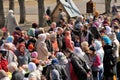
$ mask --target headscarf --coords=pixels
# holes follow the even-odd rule
[[[8,43],[12,43],[14,39],[14,37],[12,36],[8,36],[6,40]]]
[[[36,63],[31,62],[28,64],[28,68],[29,72],[35,71],[37,68],[35,64]]]
[[[98,50],[102,47],[102,43],[100,41],[96,40],[94,41],[95,47],[94,45],[95,49],[96,50]]]
[[[60,64],[64,64],[68,63],[68,61],[65,55],[61,52],[57,52],[57,55],[56,56]]]
[[[41,42],[45,42],[46,38],[46,34],[40,34],[39,33],[38,38]]]

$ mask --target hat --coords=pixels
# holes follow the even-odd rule
[[[99,50],[102,46],[102,42],[97,40],[94,41],[95,46],[95,50]]]
[[[16,27],[15,30],[17,30],[21,31],[21,28],[20,27]]]
[[[68,61],[65,55],[61,52],[57,52],[57,55],[56,56],[60,64],[66,64]]]
[[[38,53],[35,51],[31,53],[31,57],[33,58],[37,58],[38,57]]]
[[[35,64],[36,63],[30,62],[28,65],[28,69],[30,72],[36,70],[37,68]]]
[[[45,42],[46,38],[46,34],[40,34],[39,33],[38,38],[41,42]]]
[[[28,49],[29,49],[33,50],[34,48],[33,44],[29,44]]]
[[[34,37],[35,35],[35,29],[34,28],[30,28],[28,31],[28,36],[30,36]]]
[[[108,36],[103,36],[102,38],[106,45],[107,44],[111,44],[112,42]]]
[[[57,58],[53,58],[51,63],[54,64],[58,64],[59,63]]]

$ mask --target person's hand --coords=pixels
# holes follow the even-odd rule
[[[88,73],[87,74],[88,79],[91,75],[91,72],[90,72]]]

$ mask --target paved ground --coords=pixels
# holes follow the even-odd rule
[[[25,4],[26,4],[26,11],[27,15],[26,18],[27,22],[31,22],[29,23],[33,22],[36,22],[37,24],[38,20],[38,8],[37,4],[38,6],[37,1],[33,0],[27,0]],[[86,12],[86,2],[90,1],[88,0],[72,0],[74,1],[76,5],[79,9],[82,14],[85,14]],[[99,13],[103,13],[105,11],[105,7],[104,2],[106,1],[102,0],[92,0],[96,3],[96,7],[99,12]],[[49,5],[51,8],[52,11],[56,5],[56,1],[55,3],[56,0],[45,0],[45,10]],[[17,19],[18,21],[19,19],[19,6],[17,1],[15,1],[15,15]],[[7,15],[8,9],[8,1],[6,0],[4,3],[5,10],[4,10]],[[120,6],[120,0],[118,0],[117,5]],[[111,7],[112,5],[114,0],[112,0]]]

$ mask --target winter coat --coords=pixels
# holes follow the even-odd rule
[[[38,40],[35,45],[36,50],[38,53],[38,59],[43,60],[47,60],[47,58],[50,54],[48,51],[45,41],[46,39],[46,34],[39,34],[38,36]]]
[[[60,76],[60,80],[67,80],[67,74],[65,70],[65,67],[61,65],[57,64],[50,64],[52,65],[48,65],[46,73],[47,80],[50,80],[50,76],[48,75],[50,75],[50,71],[54,69],[55,69],[59,72]]]
[[[0,66],[0,71],[2,69],[7,72],[8,71],[7,64],[8,66],[8,61],[6,59],[2,58],[1,57]]]
[[[111,47],[113,46],[109,45],[105,45],[103,48],[105,53],[104,56],[103,62],[104,70],[104,76],[111,76],[111,77],[117,72],[115,70],[116,60],[113,56],[113,53]]]
[[[78,78],[78,80],[87,80],[87,74],[90,70],[90,69],[86,63],[84,59],[85,58],[80,57],[73,53],[72,52],[69,58],[71,59],[71,63],[73,67],[73,69],[76,74]]]
[[[7,27],[7,28],[10,33],[11,34],[12,34],[16,26],[17,28],[18,25],[14,15],[13,16],[13,12],[10,12],[10,10],[5,20],[5,27]]]
[[[49,52],[53,52],[53,49],[52,44],[50,40],[46,40],[45,42],[48,50]]]
[[[28,64],[31,60],[30,54],[28,50],[26,49],[24,54],[22,55],[20,51],[18,50],[15,51],[15,53],[17,57],[19,66],[21,66],[25,64]]]

